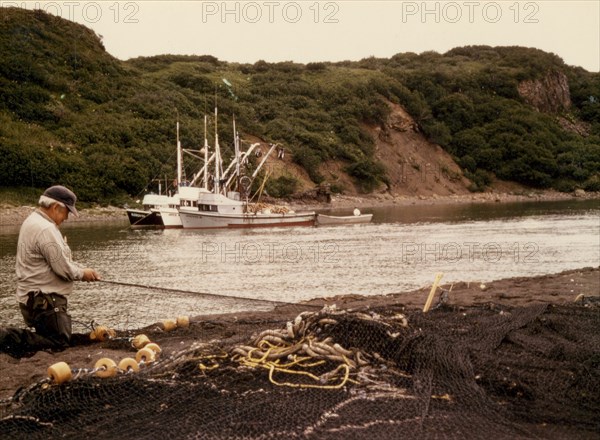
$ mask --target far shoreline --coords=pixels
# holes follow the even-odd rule
[[[600,192],[591,192],[565,193],[547,190],[545,191],[532,191],[520,194],[512,193],[490,192],[444,195],[422,195],[416,196],[396,195],[388,193],[361,195],[332,195],[332,203],[303,203],[293,202],[289,204],[296,209],[328,209],[332,210],[358,208],[362,209],[401,206],[421,205],[422,206],[429,205],[489,203],[547,202],[558,201],[565,201],[600,200]]]
[[[360,195],[346,195],[336,194],[332,195],[330,203],[317,201],[313,199],[306,199],[290,200],[278,199],[274,203],[288,206],[295,210],[320,210],[337,211],[350,210],[356,208],[363,209],[418,205],[469,204],[534,202],[569,201],[600,200],[600,192],[587,192],[565,193],[554,191],[532,191],[518,194],[510,193],[491,192],[445,195],[411,196],[387,193]],[[79,217],[70,216],[68,223],[111,222],[119,220],[127,220],[125,208],[112,206],[102,207],[96,207],[79,209]],[[0,208],[0,226],[19,226],[27,216],[35,210],[35,206],[14,206],[3,204]]]

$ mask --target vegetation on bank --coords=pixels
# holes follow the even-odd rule
[[[223,62],[212,56],[182,56],[166,55],[120,61],[106,53],[99,38],[90,29],[38,11],[4,8],[0,26],[0,138],[0,186],[42,188],[58,182],[74,188],[82,200],[117,204],[127,195],[137,197],[156,179],[171,181],[175,166],[175,123],[178,118],[181,125],[180,137],[185,148],[198,148],[204,141],[204,114],[210,115],[208,138],[213,140],[215,100],[219,108],[219,136],[226,158],[232,154],[231,118],[234,114],[243,139],[247,134],[284,145],[292,160],[305,169],[315,185],[325,180],[318,167],[325,161],[337,159],[365,192],[388,180],[383,166],[375,159],[374,142],[367,127],[385,124],[390,111],[389,102],[403,105],[427,137],[451,153],[473,183],[472,191],[484,189],[493,176],[539,188],[600,190],[600,74],[565,65],[556,55],[519,47],[463,47],[445,53],[399,54],[387,59],[370,58],[355,62],[298,64],[293,62],[241,64]],[[543,79],[549,72],[559,72],[567,76],[572,106],[555,113],[542,113],[523,100],[517,89],[522,81]],[[298,188],[293,176],[281,176],[269,182],[267,192],[284,197]],[[188,160],[187,175],[197,171],[197,163]],[[579,133],[563,128],[565,122],[582,128]]]

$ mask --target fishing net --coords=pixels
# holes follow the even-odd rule
[[[288,309],[276,319],[253,321],[193,320],[189,327],[166,332],[150,326],[143,332],[164,349],[155,362],[143,362],[138,372],[119,372],[112,377],[100,378],[92,371],[74,371],[74,378],[59,385],[46,379],[19,391],[0,405],[0,436],[13,439],[82,438],[89,437],[140,439],[154,438],[245,439],[283,438],[354,439],[440,438],[599,438],[600,426],[600,308],[596,305],[541,305],[518,307],[491,305],[463,308],[443,305],[427,313],[406,309],[400,304],[362,310],[314,309]],[[133,333],[117,333],[116,337],[102,343],[106,349],[129,349]]]

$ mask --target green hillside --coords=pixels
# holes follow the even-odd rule
[[[121,62],[106,53],[99,37],[90,29],[41,12],[1,7],[0,34],[0,186],[42,188],[58,182],[72,187],[82,200],[115,203],[127,195],[136,196],[154,179],[173,175],[175,163],[175,122],[179,117],[183,147],[196,147],[203,142],[203,116],[212,113],[216,98],[219,109],[219,138],[226,149],[232,144],[231,118],[234,114],[242,133],[285,145],[294,161],[305,169],[315,185],[325,179],[318,166],[331,158],[339,161],[365,192],[388,180],[383,166],[374,157],[374,141],[368,127],[384,125],[392,102],[403,106],[417,123],[421,133],[450,152],[474,184],[472,190],[483,190],[493,176],[539,188],[600,190],[600,74],[565,65],[559,57],[534,49],[515,47],[463,47],[445,53],[399,54],[389,59],[370,58],[356,62],[296,64],[292,62],[241,64],[223,62],[212,56],[184,56],[164,55]],[[570,105],[557,105],[540,112],[518,91],[525,83],[543,81],[554,73],[568,82]],[[189,161],[188,173],[193,173],[198,165]],[[209,140],[214,126],[211,115]]]

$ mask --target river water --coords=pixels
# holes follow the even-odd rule
[[[551,202],[410,206],[364,209],[374,214],[372,223],[364,225],[243,230],[194,230],[132,231],[125,220],[101,224],[65,223],[61,229],[68,239],[75,260],[98,270],[106,280],[196,292],[182,293],[104,283],[78,283],[69,301],[75,331],[82,331],[92,320],[121,329],[135,328],[184,314],[192,315],[268,309],[273,305],[240,298],[290,302],[346,294],[385,294],[410,290],[431,284],[436,273],[444,272],[443,285],[458,281],[484,282],[508,277],[540,275],[600,264],[600,203],[596,201]],[[3,325],[23,326],[14,295],[16,285],[14,269],[18,227],[2,227],[0,231],[0,318]],[[203,293],[233,296],[237,299],[208,296]]]

